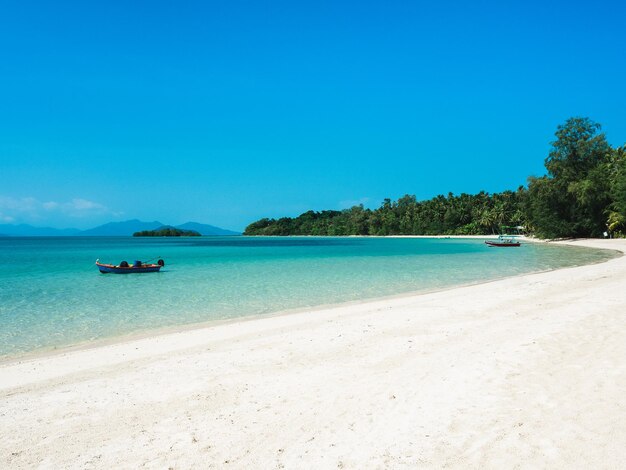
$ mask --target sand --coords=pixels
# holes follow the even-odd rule
[[[605,263],[524,276],[445,291],[221,325],[46,356],[0,365],[0,468],[312,468],[624,468],[626,462],[626,256]],[[582,240],[576,244],[626,251],[625,240]]]

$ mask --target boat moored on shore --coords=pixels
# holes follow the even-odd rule
[[[488,240],[484,243],[491,247],[519,247],[520,243],[515,237],[511,236],[499,236],[497,240]]]

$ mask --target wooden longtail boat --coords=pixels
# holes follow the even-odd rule
[[[127,261],[123,261],[118,265],[100,263],[98,258],[95,263],[101,273],[127,274],[134,273],[139,273],[158,272],[165,264],[163,260],[159,259],[156,264],[146,263],[137,260],[130,266]]]

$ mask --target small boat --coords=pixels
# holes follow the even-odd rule
[[[513,237],[499,236],[497,240],[488,240],[484,243],[491,247],[519,247],[521,243]]]
[[[132,273],[141,273],[158,272],[165,264],[163,260],[159,259],[156,264],[147,263],[137,260],[131,265],[127,262],[123,261],[118,265],[100,263],[98,258],[95,263],[101,273],[129,274]]]

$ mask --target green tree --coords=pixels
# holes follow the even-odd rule
[[[587,118],[569,118],[563,125],[558,126],[556,134],[557,140],[552,143],[552,150],[544,163],[549,175],[545,178],[530,178],[529,185],[528,219],[539,235],[553,237],[568,237],[601,236],[605,229],[606,209],[610,202],[610,191],[605,166],[610,150],[604,134],[600,132],[601,126]]]
[[[612,150],[607,165],[607,171],[609,175],[611,197],[612,201],[607,211],[607,226],[609,230],[613,235],[622,236],[626,236],[626,145]]]
[[[549,175],[559,181],[568,182],[584,179],[590,171],[605,160],[611,147],[606,140],[604,133],[600,133],[601,125],[585,117],[574,117],[567,120],[563,125],[559,125],[555,134],[557,140],[552,143],[552,149],[544,162]]]

